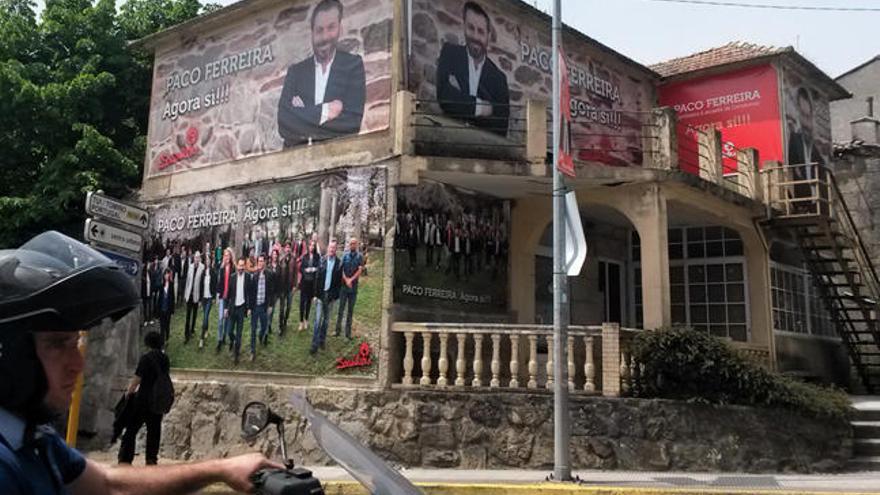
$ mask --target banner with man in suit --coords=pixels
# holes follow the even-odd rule
[[[152,177],[227,162],[336,138],[370,133],[388,128],[390,111],[393,2],[389,0],[362,2],[354,0],[291,0],[242,16],[240,21],[180,39],[181,45],[156,52],[149,125],[147,168],[146,177]]]

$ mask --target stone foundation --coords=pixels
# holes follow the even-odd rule
[[[657,400],[586,398],[572,398],[572,462],[574,469],[610,469],[676,471],[798,472],[833,471],[842,467],[852,454],[850,425],[809,419],[788,412],[740,407],[726,407]],[[307,393],[313,405],[350,433],[396,465],[472,469],[500,468],[551,469],[553,464],[552,395],[545,393],[443,393],[422,391],[311,389]],[[240,438],[240,412],[250,400],[265,401],[286,420],[289,451],[297,463],[314,465],[330,463],[304,425],[285,402],[292,388],[273,386],[177,382],[177,402],[163,425],[162,457],[184,459],[232,455],[257,448],[278,457],[277,434],[273,431],[263,432],[256,445],[246,445]]]

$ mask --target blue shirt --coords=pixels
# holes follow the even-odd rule
[[[363,256],[360,252],[354,251],[347,251],[343,257],[342,262],[342,272],[345,277],[352,277],[363,263]],[[351,288],[356,290],[359,278],[354,281]]]
[[[86,460],[79,452],[67,446],[57,433],[48,426],[39,426],[33,439],[24,439],[25,421],[0,407],[0,491],[4,495],[68,495],[66,486],[76,480],[86,469]]]
[[[335,256],[331,257],[328,257],[326,263],[326,273],[325,278],[324,291],[328,291],[330,289],[332,281],[332,276],[336,260]]]

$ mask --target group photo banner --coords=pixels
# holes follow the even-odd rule
[[[508,269],[510,222],[510,202],[439,183],[425,182],[417,186],[398,187],[394,243],[395,251],[394,303],[417,309],[422,315],[438,309],[443,313],[453,312],[479,314],[484,316],[488,313],[501,314],[507,312]]]
[[[156,51],[149,120],[147,177],[207,166],[345,136],[363,134],[385,129],[389,126],[391,79],[391,48],[393,13],[391,0],[308,0],[288,2],[250,15],[221,30],[210,31],[181,45]]]
[[[503,1],[491,0],[414,0],[412,11],[412,50],[409,60],[409,88],[420,100],[431,102],[435,112],[509,139],[520,139],[525,125],[523,106],[531,99],[552,102],[552,50],[549,18],[543,28],[540,21]],[[652,106],[654,91],[650,76],[611,51],[574,36],[565,35],[564,45],[570,85],[572,125],[572,149],[577,160],[612,166],[639,165],[643,163],[642,125]]]
[[[386,170],[381,167],[365,167],[272,185],[183,197],[149,205],[151,222],[141,282],[145,320],[166,336],[166,352],[174,368],[264,371],[308,375],[349,373],[375,375],[374,358],[378,356],[384,274],[384,243],[386,223]],[[236,292],[239,280],[244,281],[242,293]]]

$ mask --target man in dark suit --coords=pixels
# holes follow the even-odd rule
[[[796,181],[812,181],[818,178],[819,170],[825,163],[822,155],[815,143],[814,135],[814,116],[813,103],[808,90],[804,87],[800,87],[797,92],[797,110],[799,126],[793,127],[790,131],[788,139],[788,164],[795,166],[792,170],[792,178]],[[802,183],[794,184],[793,193],[794,198],[807,198],[800,201],[792,201],[795,212],[802,213],[818,213],[815,200],[811,199],[819,189],[816,184],[810,182]]]
[[[250,316],[250,310],[248,309],[247,298],[248,290],[251,283],[251,278],[249,273],[245,271],[245,263],[244,259],[239,259],[237,263],[237,269],[234,275],[230,277],[229,285],[229,289],[224,309],[225,315],[229,320],[229,328],[234,348],[234,363],[237,365],[239,361],[241,342],[244,320],[245,316]]]
[[[275,289],[274,275],[266,267],[265,256],[258,256],[257,270],[251,274],[251,280],[247,292],[247,305],[251,315],[251,336],[250,340],[251,350],[250,360],[254,361],[256,353],[256,346],[257,338],[265,346],[268,342],[268,308],[274,299]],[[259,333],[256,332],[259,324]]]
[[[489,17],[483,8],[474,2],[469,1],[464,4],[463,15],[465,46],[444,43],[437,64],[437,73],[436,78],[437,98],[441,107],[446,114],[466,121],[478,127],[484,128],[502,136],[507,136],[509,113],[509,92],[506,75],[488,58],[488,44],[491,33],[491,25]]]
[[[310,350],[310,354],[315,354],[319,347],[323,349],[330,317],[333,312],[333,305],[339,297],[342,277],[342,262],[336,257],[337,244],[335,240],[331,240],[328,245],[327,254],[321,261],[315,280],[315,297],[316,301],[315,310],[315,322],[313,330],[313,336]]]
[[[278,127],[285,147],[359,133],[364,111],[366,87],[365,72],[362,57],[338,50],[338,42],[342,29],[343,7],[339,0],[321,0],[312,11],[311,25],[313,56],[289,67],[284,82],[278,108]]]

